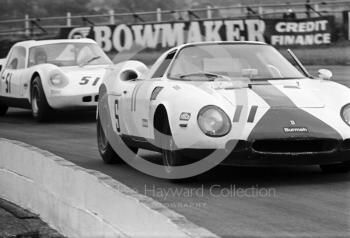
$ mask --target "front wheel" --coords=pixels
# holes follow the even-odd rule
[[[324,165],[320,165],[322,172],[327,173],[348,173],[350,170],[350,162],[342,162],[344,163],[334,164]]]
[[[162,155],[163,165],[167,173],[172,173],[173,171],[173,167],[176,166],[184,165],[185,163],[185,158],[177,148],[174,140],[172,134],[168,120],[166,120],[163,125],[161,137],[159,140],[162,147]]]
[[[48,104],[45,94],[42,87],[41,81],[39,77],[36,77],[33,81],[31,87],[31,102],[32,114],[34,118],[37,122],[41,122],[46,121],[48,120],[52,110]]]
[[[123,161],[115,152],[109,143],[105,134],[99,118],[98,117],[97,124],[97,135],[98,149],[101,156],[103,160],[106,164],[111,164],[122,163]]]

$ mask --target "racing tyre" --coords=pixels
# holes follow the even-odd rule
[[[0,104],[0,116],[4,116],[6,113],[8,109],[8,106],[7,106]]]
[[[350,162],[342,162],[344,163],[334,164],[324,165],[320,165],[322,172],[327,173],[348,173],[350,170]]]
[[[45,94],[43,90],[41,82],[40,77],[37,76],[33,81],[31,87],[31,102],[32,114],[34,118],[37,122],[43,122],[48,120],[50,115],[52,112],[52,110],[48,104]]]
[[[128,146],[129,149],[136,155],[138,152],[139,148],[135,147],[132,147]]]
[[[103,160],[106,164],[111,164],[122,163],[123,161],[115,152],[109,143],[106,137],[104,132],[99,118],[98,117],[97,124],[97,135],[98,149],[101,156]]]
[[[163,164],[165,168],[168,173],[172,173],[172,168],[173,166],[177,166],[184,165],[185,163],[185,158],[181,153],[176,147],[171,131],[169,123],[167,117],[163,125],[162,132],[165,136],[166,134],[168,136],[159,140],[162,147],[162,154]]]

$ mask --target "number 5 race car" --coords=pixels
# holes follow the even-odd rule
[[[163,166],[169,174],[176,169],[197,160],[203,160],[215,154],[211,159],[214,165],[219,163],[229,165],[319,165],[324,172],[349,172],[350,165],[350,89],[330,80],[333,73],[324,69],[320,70],[318,78],[313,78],[290,50],[290,54],[298,68],[295,67],[272,46],[257,42],[208,42],[181,45],[164,53],[149,70],[141,62],[129,61],[116,65],[115,69],[107,73],[100,88],[98,110],[98,147],[103,160],[108,163],[133,160],[123,149],[128,148],[135,153],[140,148],[162,152]],[[125,147],[119,145],[124,142]],[[220,161],[215,160],[220,157]]]
[[[53,109],[86,108],[95,108],[98,100],[98,90],[105,73],[105,66],[113,64],[110,60],[95,42],[89,39],[80,39],[78,40],[60,40],[26,41],[15,44],[11,49],[6,59],[0,60],[0,116],[4,115],[9,107],[14,107],[31,108],[34,118],[38,121],[43,121],[47,119]]]

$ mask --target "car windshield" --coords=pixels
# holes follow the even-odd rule
[[[48,63],[56,65],[60,67],[69,66],[99,65],[103,65],[112,64],[111,60],[108,57],[97,44],[91,43],[58,43],[52,44],[38,46],[30,48],[29,55],[29,67],[32,66],[45,63]]]
[[[168,75],[170,79],[180,80],[201,81],[207,81],[219,79],[230,80],[241,80],[245,78],[252,80],[294,79],[305,78],[305,76],[300,72],[285,58],[274,48],[268,45],[252,44],[231,44],[226,43],[222,44],[207,44],[185,47],[179,52],[171,67]]]

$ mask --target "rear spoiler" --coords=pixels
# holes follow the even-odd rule
[[[296,56],[292,50],[291,49],[287,49],[288,54],[289,53],[293,60],[301,70],[304,74],[306,77],[310,78],[314,78],[306,69],[301,62]]]

